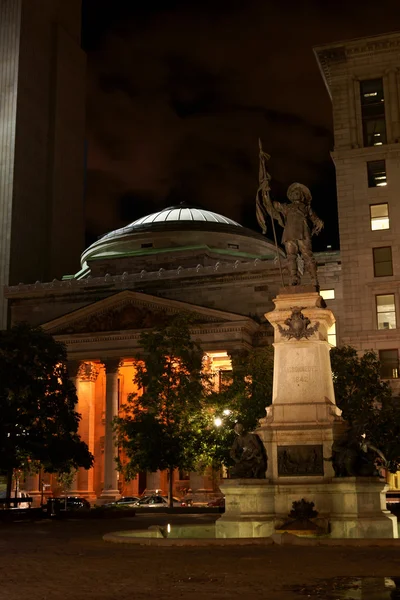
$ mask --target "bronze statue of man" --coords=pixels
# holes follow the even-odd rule
[[[270,200],[270,183],[271,177],[268,172],[266,164],[270,156],[263,151],[261,141],[259,140],[260,157],[259,184],[256,197],[256,216],[263,233],[266,234],[267,226],[265,221],[268,214],[272,220],[272,228],[277,249],[277,256],[283,284],[283,278],[274,223],[274,218],[284,229],[282,240],[287,254],[287,263],[290,279],[290,285],[298,285],[301,280],[301,273],[298,263],[299,256],[303,259],[305,268],[309,274],[314,285],[318,288],[317,267],[312,251],[311,236],[320,232],[323,226],[323,222],[314,212],[311,207],[311,201],[312,197],[309,188],[299,183],[294,183],[289,186],[286,194],[291,203],[282,203]]]
[[[301,279],[301,275],[299,271],[297,258],[299,254],[304,261],[305,270],[309,273],[314,285],[318,287],[317,269],[315,259],[312,252],[312,244],[311,239],[312,235],[319,233],[323,226],[323,221],[316,215],[311,207],[311,201],[312,197],[309,189],[305,186],[299,183],[292,183],[287,190],[287,196],[291,203],[272,202],[274,210],[284,217],[284,229],[282,239],[287,255],[287,263],[290,279],[290,285],[298,285]],[[311,223],[312,229],[309,228]]]

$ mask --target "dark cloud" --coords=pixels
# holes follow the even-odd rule
[[[254,198],[258,174],[258,136],[262,138],[265,148],[271,155],[270,166],[275,196],[281,198],[292,181],[298,180],[310,186],[314,196],[316,210],[329,222],[319,244],[337,243],[337,229],[334,170],[329,156],[333,145],[330,101],[311,49],[323,43],[400,29],[397,1],[383,1],[303,0],[274,2],[262,0],[208,2],[204,1],[123,2],[116,0],[86,0],[84,7],[84,37],[88,53],[88,160],[87,211],[92,236],[122,225],[129,220],[170,204],[187,201],[218,211],[249,226],[257,228],[254,216]]]

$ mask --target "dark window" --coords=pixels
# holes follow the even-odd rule
[[[391,246],[387,247],[373,248],[374,275],[375,277],[388,276],[393,275],[392,256]]]
[[[153,243],[142,243],[141,246],[141,248],[149,248],[153,247]]]
[[[367,162],[368,184],[369,187],[379,187],[387,185],[386,171],[385,160],[379,160],[377,161],[371,161]]]
[[[360,81],[361,108],[363,131],[363,138],[364,146],[378,146],[386,143],[386,130],[385,115],[383,81],[382,79]]]
[[[239,249],[239,245],[238,244],[234,244],[228,243],[228,248],[235,249]]]
[[[381,363],[381,377],[384,379],[397,379],[399,376],[399,358],[397,349],[393,349],[389,350],[379,350],[379,359]]]

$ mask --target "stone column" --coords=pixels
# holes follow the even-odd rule
[[[106,399],[105,422],[105,436],[104,459],[104,483],[101,498],[109,499],[113,499],[120,496],[118,488],[118,474],[115,460],[118,454],[118,450],[114,440],[113,425],[113,420],[118,414],[118,373],[120,362],[119,358],[105,359],[104,362],[106,377]]]
[[[95,427],[95,384],[99,372],[99,368],[95,363],[87,362],[83,362],[80,366],[77,378],[77,386],[78,400],[77,411],[81,416],[81,420],[79,426],[79,434],[81,438],[88,446],[89,451],[94,455]],[[93,485],[94,481],[94,472],[93,468],[88,470],[81,468],[76,476],[71,492],[81,495],[90,500],[96,499]]]
[[[74,385],[77,391],[78,396],[78,373],[81,365],[81,361],[72,360],[68,360],[68,365],[67,363],[68,369],[69,377],[71,381]],[[77,473],[72,483],[69,493],[72,495],[78,495],[79,491],[78,490],[78,473]],[[79,396],[78,398],[78,405],[79,403]]]

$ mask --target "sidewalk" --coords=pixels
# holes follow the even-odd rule
[[[115,523],[83,521],[0,524],[0,565],[1,597],[10,600],[19,600],[26,597],[35,600],[147,600],[154,597],[158,600],[214,600],[221,599],[262,600],[291,600],[314,597],[287,589],[318,583],[337,576],[374,576],[387,577],[400,576],[400,548],[386,547],[309,547],[287,546],[171,547],[147,547],[105,543],[102,539],[102,534],[121,528],[121,520]],[[124,522],[124,528],[144,526],[134,518]],[[328,598],[318,594],[315,598]]]

